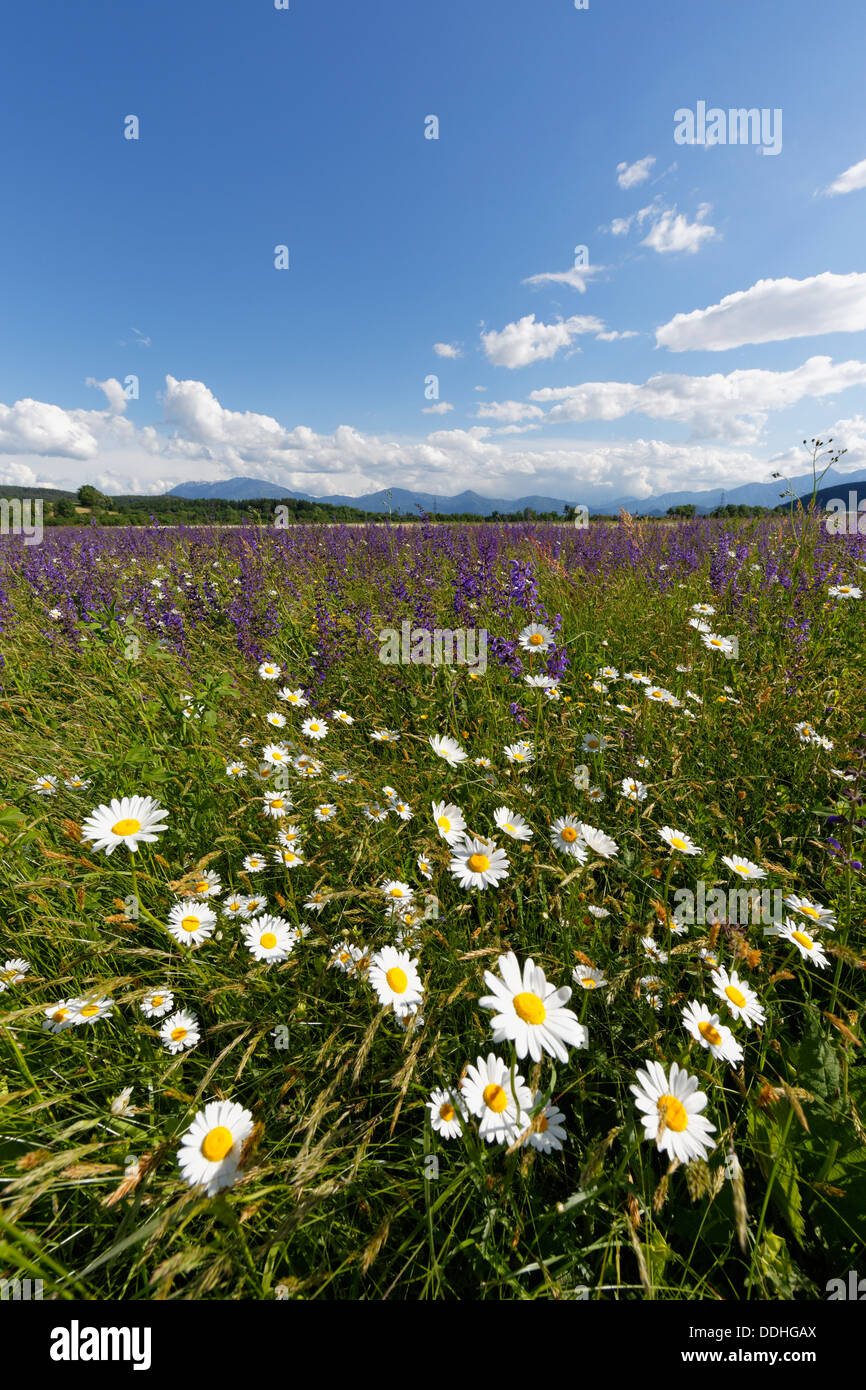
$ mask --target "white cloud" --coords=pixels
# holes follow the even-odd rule
[[[443,401],[431,406],[422,408],[422,413],[443,415],[453,411],[455,407],[450,402]]]
[[[866,273],[837,274],[825,272],[803,280],[790,278],[760,280],[748,290],[733,293],[707,308],[679,314],[656,330],[656,344],[677,351],[691,350],[720,351],[744,345],[778,341],[833,332],[853,332],[866,330]]]
[[[855,385],[866,385],[866,363],[852,361],[834,364],[829,357],[813,357],[796,369],[786,372],[752,369],[699,377],[666,373],[652,377],[646,383],[610,382],[587,382],[573,387],[545,388],[530,392],[531,401],[552,405],[547,417],[550,422],[612,421],[633,413],[659,420],[689,423],[695,436],[727,438],[729,442],[752,443],[759,437],[769,413],[790,407],[806,397],[823,398]]]
[[[602,270],[603,266],[587,265],[582,267],[572,267],[564,271],[540,273],[526,278],[521,282],[526,285],[559,284],[567,284],[581,293],[585,293],[587,281]]]
[[[621,189],[628,189],[638,185],[649,178],[651,169],[656,160],[654,156],[647,156],[630,165],[625,160],[617,165],[617,183]]]
[[[544,411],[538,406],[512,400],[501,402],[494,402],[480,403],[477,410],[477,418],[485,418],[514,424],[526,420],[539,419],[544,416]]]
[[[462,357],[462,352],[458,346],[451,344],[442,342],[434,343],[434,350],[438,356],[445,358],[454,359]]]
[[[53,404],[24,398],[9,406],[0,403],[0,453],[19,453],[45,457],[50,456],[82,460],[89,459],[97,453],[100,439],[130,437],[133,428],[121,415],[126,406],[126,397],[121,384],[112,378],[100,383],[89,377],[85,384],[99,387],[109,400],[109,407],[107,411],[67,410]]]
[[[601,332],[596,335],[597,341],[611,342],[640,336],[639,332],[634,330],[616,331],[618,330],[608,330],[610,331]]]
[[[109,404],[109,409],[112,413],[123,414],[126,409],[128,399],[124,389],[120,382],[113,378],[103,381],[99,381],[89,376],[85,381],[85,385],[95,387],[103,391]]]
[[[616,236],[622,236],[627,234],[630,228],[633,218],[632,216],[627,218],[614,218],[609,229],[612,234]]]
[[[866,188],[866,159],[851,166],[835,179],[824,191],[827,196],[837,196]]]
[[[473,389],[477,392],[484,392],[488,389],[486,386],[476,385]]]
[[[481,338],[487,358],[494,364],[513,369],[553,357],[561,348],[570,346],[575,336],[603,331],[603,322],[591,316],[575,316],[549,324],[537,322],[533,313],[507,325],[503,330],[482,333]]]
[[[37,474],[27,465],[19,463],[11,463],[0,466],[0,485],[15,486],[37,486]]]
[[[641,243],[661,254],[684,251],[690,253],[695,253],[705,241],[712,239],[716,234],[714,227],[703,222],[710,210],[709,204],[700,204],[694,221],[690,223],[684,214],[678,214],[675,207],[663,211],[654,221],[648,234]]]

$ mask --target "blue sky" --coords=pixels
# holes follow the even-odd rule
[[[803,472],[802,438],[831,433],[849,448],[844,464],[866,473],[866,91],[862,79],[862,8],[854,3],[674,7],[626,0],[533,0],[350,3],[346,0],[248,0],[107,4],[16,6],[5,22],[6,77],[0,95],[7,202],[0,232],[4,277],[0,347],[0,481],[157,492],[180,482],[253,474],[304,492],[358,494],[385,486],[594,500],[767,479],[772,467]],[[675,143],[675,112],[706,108],[767,110],[767,145]],[[276,246],[289,246],[289,270],[274,268]],[[126,116],[139,117],[139,139],[124,139]],[[575,269],[575,247],[587,247],[589,270]],[[439,118],[438,140],[424,138],[429,115]]]

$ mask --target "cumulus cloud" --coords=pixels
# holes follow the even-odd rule
[[[627,330],[623,331],[609,330],[597,334],[595,338],[599,341],[609,342],[636,337],[641,335],[635,330]]]
[[[453,411],[455,407],[450,403],[446,401],[442,401],[430,406],[422,408],[422,413],[443,415]]]
[[[87,417],[91,412],[69,411],[52,404],[24,398],[9,406],[0,404],[0,453],[21,453],[42,456],[56,456],[85,460],[94,456],[98,447],[96,435],[87,423]]]
[[[689,253],[696,253],[704,242],[712,239],[716,234],[715,228],[704,221],[711,209],[709,204],[700,204],[694,220],[691,224],[685,214],[677,213],[676,207],[663,210],[653,222],[649,232],[641,243],[661,254],[683,251]]]
[[[128,399],[122,385],[115,378],[110,378],[105,381],[99,381],[92,377],[87,377],[84,383],[88,386],[95,387],[103,391],[108,402],[109,410],[113,413],[121,414],[125,412]]]
[[[616,236],[622,236],[627,234],[633,220],[633,216],[626,218],[614,218],[609,229],[612,234]]]
[[[822,398],[852,386],[866,384],[866,363],[852,361],[834,364],[829,357],[813,357],[801,366],[788,372],[753,369],[696,377],[678,374],[660,374],[643,383],[615,382],[588,382],[572,387],[544,388],[530,392],[531,401],[551,405],[547,418],[552,422],[612,421],[633,413],[657,419],[691,424],[693,436],[722,437],[742,443],[753,442],[761,433],[769,412],[784,409],[807,397]]]
[[[462,352],[459,347],[453,344],[439,342],[434,344],[434,350],[438,356],[445,358],[454,359],[462,357]]]
[[[561,348],[570,346],[574,338],[580,335],[603,331],[604,323],[593,316],[575,316],[549,324],[536,321],[534,314],[530,314],[498,331],[491,330],[480,335],[488,361],[512,369],[554,357]]]
[[[851,166],[836,178],[824,191],[826,196],[837,196],[866,188],[866,159]]]
[[[866,273],[839,274],[825,272],[803,280],[789,278],[760,280],[749,289],[725,296],[719,303],[687,313],[680,313],[656,330],[656,344],[677,351],[691,350],[720,351],[742,346],[835,332],[854,332],[866,329]]]
[[[477,411],[478,418],[486,418],[513,424],[528,420],[543,418],[544,412],[539,406],[512,400],[502,402],[492,402],[479,404]]]
[[[630,165],[625,161],[618,164],[616,169],[617,177],[617,182],[620,188],[626,190],[638,185],[649,178],[651,169],[656,161],[654,156],[647,156]]]

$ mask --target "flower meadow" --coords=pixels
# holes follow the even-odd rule
[[[0,1276],[42,1278],[47,1297],[104,1299],[824,1299],[828,1280],[858,1265],[866,1235],[866,1074],[863,1056],[866,769],[863,611],[866,537],[826,534],[815,520],[638,522],[624,515],[619,524],[326,527],[53,531],[36,547],[7,536],[0,547],[0,711],[2,718],[0,981]],[[486,663],[381,660],[383,631],[458,629],[486,634]]]

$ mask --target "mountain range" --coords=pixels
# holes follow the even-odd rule
[[[429,513],[444,515],[463,513],[479,516],[526,511],[563,513],[566,507],[582,501],[578,489],[571,500],[535,495],[509,499],[484,497],[471,490],[450,497],[394,488],[354,497],[335,495],[316,497],[310,494],[291,491],[276,484],[255,478],[239,477],[213,483],[200,482],[179,484],[168,494],[185,498],[242,500],[291,498],[297,500],[351,506],[371,512],[417,515],[419,509]],[[590,514],[617,515],[621,507],[634,515],[663,515],[673,506],[694,505],[698,514],[706,514],[722,504],[740,504],[772,508],[780,505],[788,483],[783,479],[764,483],[748,483],[728,489],[670,492],[641,499],[628,496],[589,505]],[[822,500],[836,494],[847,499],[848,489],[866,488],[866,477],[857,478],[830,468],[822,481]],[[811,496],[813,475],[805,474],[791,480],[796,496]]]

